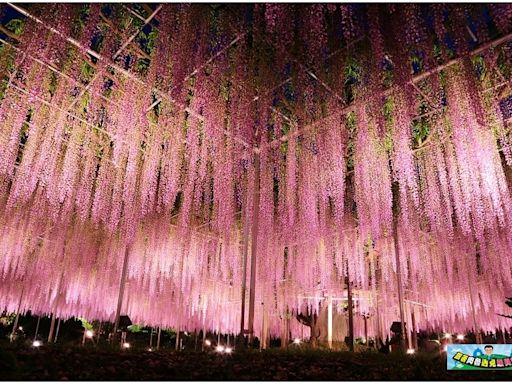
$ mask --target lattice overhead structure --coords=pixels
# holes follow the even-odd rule
[[[512,45],[512,7],[507,4],[328,4],[93,4],[2,4],[0,38],[0,304],[1,310],[114,321],[123,312],[139,324],[186,329],[212,329],[238,333],[248,319],[249,332],[280,334],[283,318],[318,310],[327,297],[338,312],[346,312],[347,282],[354,292],[355,334],[362,335],[365,322],[371,335],[382,335],[398,317],[417,328],[461,330],[505,328],[503,302],[512,287],[510,262],[512,211],[510,190],[512,155],[510,144]],[[300,322],[290,322],[292,334],[299,335]]]

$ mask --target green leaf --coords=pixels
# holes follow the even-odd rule
[[[133,333],[137,333],[141,332],[142,328],[140,325],[134,324],[127,327],[128,330]]]
[[[93,325],[90,323],[84,318],[79,317],[78,320],[81,321],[83,328],[87,330],[93,330]]]
[[[5,28],[9,30],[18,36],[22,34],[24,26],[24,21],[23,21],[19,19],[11,19],[5,26]]]

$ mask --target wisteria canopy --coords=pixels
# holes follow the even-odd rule
[[[265,313],[271,334],[280,334],[283,318],[319,308],[327,296],[335,297],[335,311],[345,311],[348,281],[352,284],[356,334],[360,334],[366,316],[370,334],[385,332],[399,317],[396,248],[398,252],[407,324],[413,315],[418,329],[465,331],[477,327],[487,331],[507,327],[505,297],[512,294],[512,151],[510,134],[512,111],[512,4],[144,4],[93,4],[1,4],[0,46],[0,308],[8,311],[114,321],[124,265],[126,277],[121,313],[128,314],[134,323],[191,330],[208,329],[239,334],[244,264],[255,273],[255,333],[260,334]],[[297,334],[301,325],[291,321],[291,334]]]

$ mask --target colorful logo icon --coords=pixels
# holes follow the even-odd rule
[[[503,369],[512,370],[512,344],[447,344],[447,370],[499,370]]]

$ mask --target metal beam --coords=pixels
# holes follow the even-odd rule
[[[86,53],[105,63],[112,68],[141,85],[148,86],[146,83],[137,76],[121,67],[98,53],[81,45],[77,40],[65,35],[56,29],[47,25],[41,20],[23,8],[13,3],[6,3],[18,12],[40,24],[44,27]],[[186,106],[185,106],[167,94],[152,86],[152,91],[157,95],[164,99],[168,99],[171,103],[176,105],[193,117],[200,121],[204,121],[204,117]],[[250,147],[250,145],[240,138],[232,134],[227,130],[223,129],[223,132],[228,136],[232,137],[233,139],[246,147]]]
[[[287,141],[291,138],[299,136],[307,132],[326,121],[340,115],[346,114],[354,110],[361,104],[366,104],[369,99],[359,99],[359,100],[330,114],[329,115],[310,124],[303,126],[302,129],[295,130],[292,134],[285,135],[278,139],[272,141],[267,144],[272,147],[281,143]],[[460,62],[465,57],[458,57],[460,58],[453,59],[430,70],[415,76],[406,84],[415,84],[443,70]],[[509,34],[485,44],[469,53],[470,56],[479,54],[487,50],[512,40],[512,33]],[[389,95],[399,86],[394,86],[373,96],[371,97],[384,97]]]
[[[260,190],[260,156],[259,152],[254,154],[255,170],[255,183],[253,193],[253,207],[252,211],[253,217],[251,235],[251,267],[250,284],[248,324],[249,344],[252,343],[254,335],[254,321],[255,299],[256,270],[257,266],[257,246],[258,242],[259,220]]]

